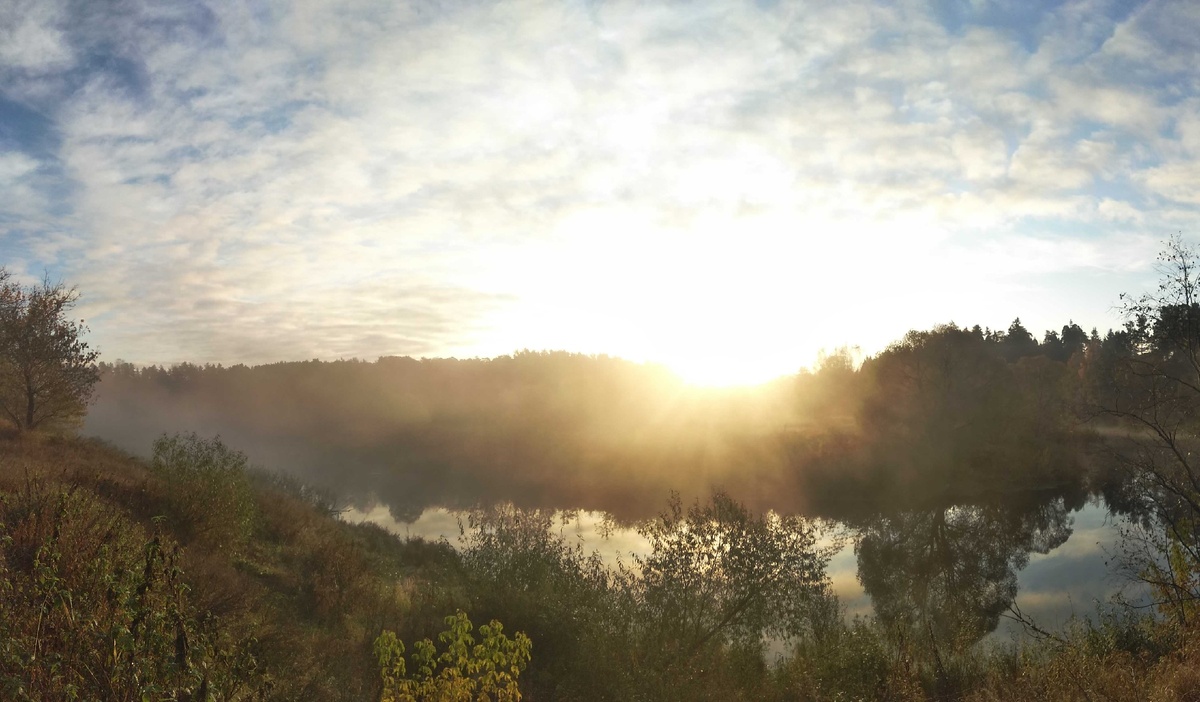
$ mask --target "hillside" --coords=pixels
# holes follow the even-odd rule
[[[247,469],[245,457],[214,440],[190,436],[160,437],[151,462],[138,459],[101,442],[27,434],[0,436],[0,698],[7,700],[345,700],[484,699],[479,690],[508,691],[485,699],[914,699],[1193,699],[1200,686],[1194,637],[1168,622],[1126,617],[1079,625],[1019,647],[934,649],[901,637],[875,619],[846,622],[824,576],[830,551],[818,543],[815,526],[801,518],[756,517],[719,493],[709,504],[673,505],[641,529],[654,551],[628,568],[609,569],[571,544],[553,513],[502,508],[467,516],[464,548],[398,539],[375,526],[340,522],[320,495],[296,482]],[[763,637],[789,639],[794,646],[770,664]],[[480,622],[496,616],[510,627],[482,627],[474,649],[467,615]],[[442,643],[403,649],[400,642],[437,637],[449,621]],[[411,682],[424,664],[440,672],[419,684]],[[434,660],[435,646],[449,650]]]
[[[321,502],[292,483],[252,473],[185,495],[178,481],[101,442],[36,436],[7,436],[0,440],[0,587],[0,697],[7,699],[204,699],[203,690],[218,699],[361,700],[377,697],[379,675],[370,646],[385,625],[410,638],[436,633],[439,619],[421,617],[438,593],[418,585],[429,571],[455,567],[447,546],[399,541],[373,525],[350,525],[335,519]],[[213,498],[244,488],[248,501],[244,525],[231,524],[230,515],[213,511]]]

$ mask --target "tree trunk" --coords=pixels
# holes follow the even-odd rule
[[[29,382],[26,388],[26,409],[24,425],[20,427],[20,430],[32,430],[35,425],[36,395],[35,390]]]

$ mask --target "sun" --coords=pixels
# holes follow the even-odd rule
[[[759,385],[795,371],[792,366],[779,367],[772,364],[746,358],[719,356],[690,355],[662,363],[686,383],[693,386],[712,388],[724,388],[743,387]]]
[[[518,245],[480,259],[472,269],[473,289],[493,291],[499,303],[475,324],[480,334],[465,355],[499,355],[524,348],[606,355],[664,366],[691,386],[718,387],[753,386],[795,373],[812,364],[821,350],[859,342],[874,313],[888,310],[892,295],[879,295],[880,285],[848,283],[844,263],[847,253],[846,239],[824,231],[817,222],[767,214],[704,218],[669,226],[634,212],[585,211],[563,222],[554,242],[534,254]]]

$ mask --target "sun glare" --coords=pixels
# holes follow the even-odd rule
[[[794,371],[794,369],[779,369],[753,362],[748,359],[721,357],[705,357],[691,356],[662,363],[689,385],[701,387],[723,388],[758,385]]]
[[[664,365],[693,386],[723,387],[761,384],[811,365],[821,351],[832,351],[848,343],[880,346],[869,333],[878,327],[881,334],[894,334],[892,327],[874,322],[899,318],[921,298],[935,292],[937,281],[910,280],[902,274],[910,260],[930,257],[929,228],[903,219],[884,224],[867,222],[849,226],[811,215],[802,220],[783,210],[750,215],[734,214],[667,226],[640,212],[586,211],[562,222],[555,250],[545,256],[531,256],[520,246],[491,254],[477,266],[485,275],[474,278],[481,287],[503,292],[510,299],[480,324],[481,343],[465,353],[492,357],[523,348],[601,354]],[[866,245],[883,252],[879,257],[855,258],[855,252]]]

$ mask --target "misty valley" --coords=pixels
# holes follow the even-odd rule
[[[533,553],[556,553],[574,577],[630,579],[655,558],[654,524],[687,522],[679,515],[723,499],[747,512],[736,520],[801,518],[810,526],[830,604],[844,633],[869,626],[881,647],[912,662],[913,684],[936,696],[963,694],[969,674],[951,669],[980,649],[1063,641],[1062,632],[1097,628],[1162,602],[1146,568],[1162,566],[1163,554],[1134,548],[1160,516],[1130,460],[1155,439],[1100,408],[1118,391],[1117,365],[1141,332],[1131,326],[1103,337],[1070,324],[1038,341],[1016,320],[1005,332],[948,325],[911,333],[876,356],[857,361],[847,349],[827,356],[812,370],[756,387],[719,389],[690,386],[662,368],[612,358],[553,352],[524,352],[492,359],[427,359],[286,363],[254,367],[109,365],[84,429],[135,452],[166,431],[214,436],[319,493],[346,523],[379,525],[402,538],[441,545],[470,561],[483,539],[521,563]],[[767,669],[796,670],[796,655],[815,635],[809,611],[800,629],[757,628],[749,639],[726,638],[726,646],[767,646],[758,654]],[[554,623],[519,613],[497,595],[480,608],[540,639]],[[705,678],[687,663],[671,685],[700,697]],[[514,566],[496,587],[525,592],[528,574]],[[531,682],[540,696],[566,695],[560,670],[553,681]],[[884,677],[876,693],[898,683]],[[700,570],[731,567],[711,561]]]
[[[383,359],[163,367],[101,362],[62,313],[74,303],[73,288],[0,281],[0,331],[23,341],[0,348],[16,392],[0,396],[11,425],[0,441],[0,690],[3,699],[426,700],[1194,699],[1199,690],[1200,506],[1200,312],[1192,248],[1169,240],[1158,295],[1123,299],[1124,326],[1101,335],[1070,322],[1037,338],[1016,318],[1004,331],[948,324],[911,332],[871,357],[846,349],[824,355],[814,367],[761,385],[717,388],[688,384],[665,368],[605,356],[527,351],[489,359]]]
[[[1200,702],[1200,165],[1200,0],[690,0],[686,1],[0,0],[0,702]]]

